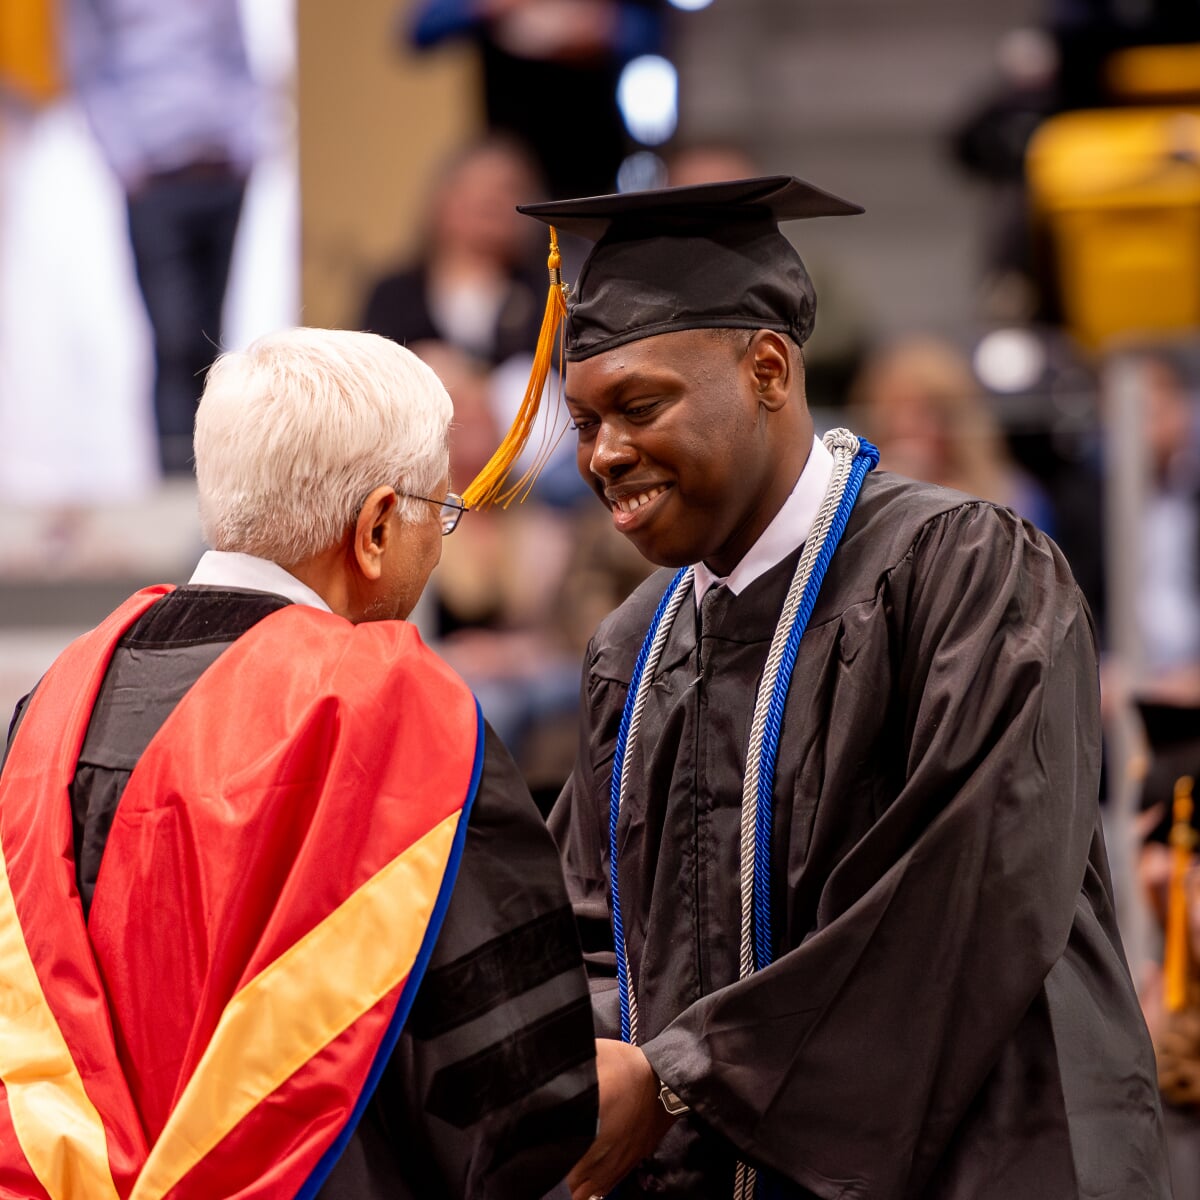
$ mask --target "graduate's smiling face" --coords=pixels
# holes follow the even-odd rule
[[[719,575],[727,574],[754,543],[783,503],[804,464],[811,441],[811,423],[804,405],[798,359],[787,338],[770,331],[683,330],[646,338],[567,365],[566,397],[577,434],[578,469],[612,513],[613,526],[631,540],[647,560],[663,566],[680,566],[704,560]]]

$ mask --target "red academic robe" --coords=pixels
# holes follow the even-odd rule
[[[142,591],[60,657],[35,692],[0,777],[0,1194],[61,1200],[203,1200],[314,1195],[365,1105],[411,1005],[449,899],[480,769],[480,718],[470,691],[402,622],[351,625],[334,615],[293,604],[268,616],[226,650],[185,695],[136,765],[114,820],[86,925],[76,888],[68,791],[98,689],[120,635],[168,589]]]

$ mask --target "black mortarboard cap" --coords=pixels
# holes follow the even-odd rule
[[[566,354],[574,362],[632,341],[662,333],[695,328],[765,328],[786,334],[802,345],[814,327],[815,297],[810,278],[798,254],[778,229],[779,221],[862,213],[862,208],[788,175],[593,197],[521,206],[518,211],[595,242],[568,303]]]
[[[1142,789],[1141,806],[1144,810],[1161,804],[1163,812],[1160,820],[1147,836],[1147,840],[1167,842],[1173,821],[1173,801],[1176,781],[1183,776],[1192,776],[1200,792],[1200,708],[1140,701],[1137,707],[1142,720],[1150,750],[1150,759]],[[1200,804],[1193,813],[1193,825],[1200,829]]]

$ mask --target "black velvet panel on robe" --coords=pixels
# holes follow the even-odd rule
[[[650,687],[618,835],[622,905],[644,1048],[654,1068],[693,1108],[622,1190],[622,1196],[729,1197],[736,1156],[777,1174],[778,1194],[832,1200],[1138,1200],[1168,1197],[1153,1057],[1119,941],[1096,801],[1100,755],[1097,672],[1092,624],[1061,553],[1007,510],[880,472],[868,477],[827,576],[796,660],[782,731],[774,791],[772,862],[775,962],[750,980],[738,983],[740,802],[754,695],[797,554],[707,614],[699,673],[693,599],[685,599]],[[608,900],[608,801],[613,749],[632,666],[670,573],[660,571],[599,628],[583,671],[584,724],[578,764],[552,816],[588,957],[598,1030],[618,1036]]]

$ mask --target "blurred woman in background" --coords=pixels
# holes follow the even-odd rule
[[[1053,513],[1047,497],[1038,484],[1011,460],[997,422],[964,355],[951,344],[930,336],[913,336],[885,346],[868,357],[851,389],[850,402],[857,412],[851,424],[879,447],[884,468],[909,477],[942,485],[1009,507],[1048,533],[1053,534]]]

